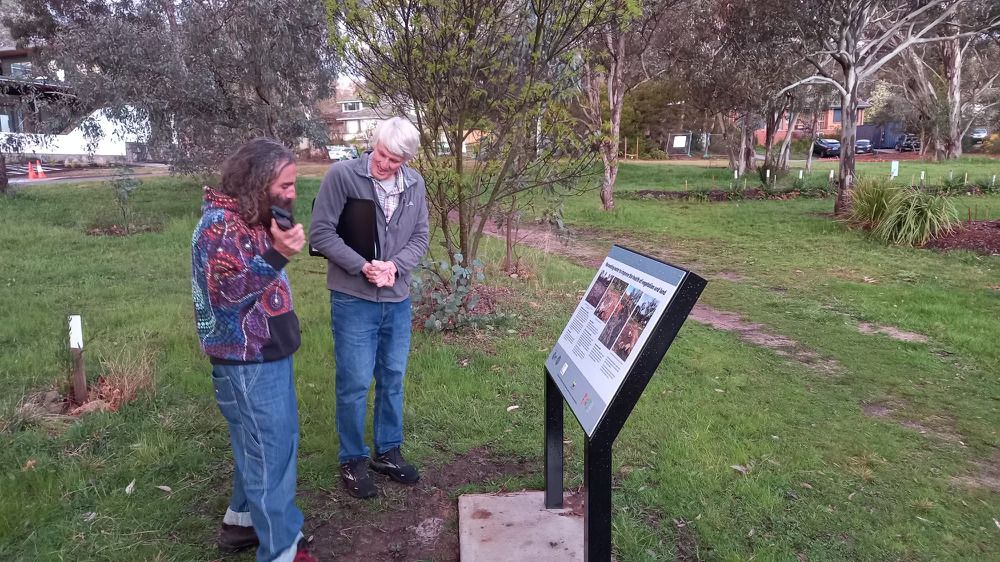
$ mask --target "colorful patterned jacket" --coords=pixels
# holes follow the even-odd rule
[[[214,363],[250,363],[271,361],[284,358],[296,351],[300,343],[299,323],[293,308],[290,288],[284,267],[289,261],[272,247],[270,233],[263,225],[250,226],[240,217],[237,200],[206,186],[204,193],[203,216],[194,231],[192,239],[192,288],[197,329],[202,349]]]

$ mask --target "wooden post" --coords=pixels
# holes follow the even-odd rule
[[[73,398],[76,403],[81,405],[87,402],[88,395],[83,354],[83,341],[81,316],[72,314],[69,318],[69,332],[70,348],[73,364],[70,380],[73,393]]]

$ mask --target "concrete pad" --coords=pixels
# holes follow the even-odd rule
[[[506,562],[515,561],[582,562],[584,558],[584,519],[582,515],[582,498],[568,495],[564,503],[566,509],[548,510],[544,508],[544,491],[527,491],[510,494],[485,494],[463,495],[459,497],[460,560],[464,562]]]

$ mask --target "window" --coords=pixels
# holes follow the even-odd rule
[[[17,78],[25,79],[32,78],[31,62],[14,62],[10,64],[10,77]]]
[[[17,133],[24,132],[24,116],[23,111],[15,107],[0,107],[0,132],[11,133]]]
[[[346,102],[342,103],[343,111],[346,112],[352,112],[359,111],[362,107],[362,103],[359,101],[354,101],[350,102]]]
[[[841,123],[842,121],[842,109],[837,108],[833,110],[833,122],[836,123]]]

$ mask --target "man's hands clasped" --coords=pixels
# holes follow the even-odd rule
[[[366,276],[367,280],[378,287],[393,287],[397,272],[395,264],[391,261],[385,261],[373,260],[365,264],[362,268],[362,273]]]

